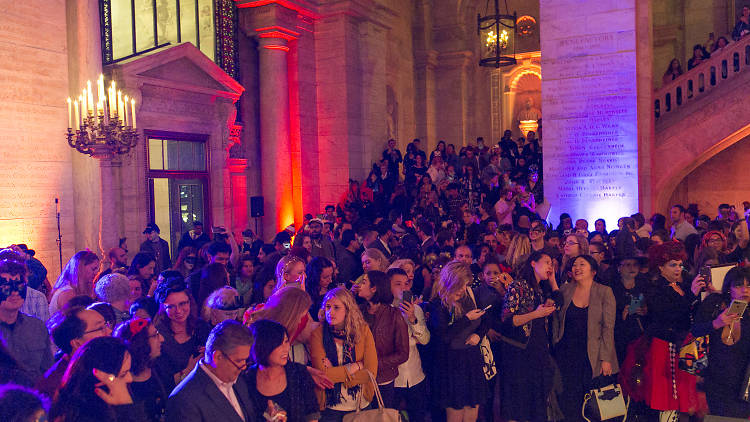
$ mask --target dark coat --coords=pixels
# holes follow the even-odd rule
[[[206,422],[211,421],[234,422],[244,422],[213,381],[198,364],[192,371],[174,390],[167,401],[166,412],[166,422]],[[255,421],[257,417],[255,414],[254,405],[250,396],[246,382],[243,377],[239,377],[233,387],[238,400],[245,413],[245,421]]]

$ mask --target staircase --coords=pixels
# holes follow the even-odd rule
[[[683,178],[697,167],[722,150],[750,135],[750,36],[746,36],[716,53],[709,59],[654,92],[655,134],[651,174],[656,210],[667,210],[670,196]]]

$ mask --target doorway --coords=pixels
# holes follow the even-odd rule
[[[208,191],[209,183],[206,142],[205,137],[180,134],[148,133],[148,179],[150,194],[150,202],[151,220],[159,226],[162,238],[168,242],[173,262],[176,258],[179,242],[183,234],[191,230],[195,221],[202,222],[207,231],[210,226],[209,199]]]

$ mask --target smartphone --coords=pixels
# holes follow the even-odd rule
[[[711,267],[707,265],[705,265],[699,269],[699,275],[703,277],[703,281],[708,285],[711,281]],[[705,291],[705,286],[704,289]]]
[[[486,312],[487,311],[491,308],[492,308],[493,304],[491,304],[489,305],[482,309],[482,310]]]
[[[414,293],[409,290],[405,290],[402,294],[402,298],[403,302],[407,302],[410,303],[412,302],[414,298],[413,294]]]
[[[739,300],[733,300],[729,307],[729,313],[742,316],[744,313],[748,305],[748,302],[743,301]]]
[[[642,295],[637,295],[639,296],[633,296],[631,297],[631,301],[629,307],[629,314],[634,314],[640,309],[642,305],[643,299]]]

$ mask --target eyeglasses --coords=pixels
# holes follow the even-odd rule
[[[103,325],[95,329],[87,331],[86,331],[82,334],[84,335],[97,332],[103,332],[108,328],[109,328],[107,324],[105,322]]]
[[[148,340],[149,339],[160,336],[161,334],[157,329],[154,334],[150,335],[147,336]]]
[[[165,304],[164,307],[166,311],[171,311],[177,308],[182,308],[187,307],[191,304],[190,303],[189,301],[183,301],[173,305],[169,305]]]
[[[248,364],[246,360],[241,366],[236,364],[232,358],[222,351],[219,352],[237,369],[237,370],[241,372],[248,368]]]
[[[580,245],[578,244],[580,243],[571,241],[567,241],[566,240],[565,245],[569,246]]]
[[[184,262],[192,264],[195,264],[197,261],[197,257],[186,257],[184,260]]]
[[[596,255],[600,254],[604,254],[606,252],[602,251],[596,252],[595,251],[591,251],[590,253],[591,255],[598,254]]]

